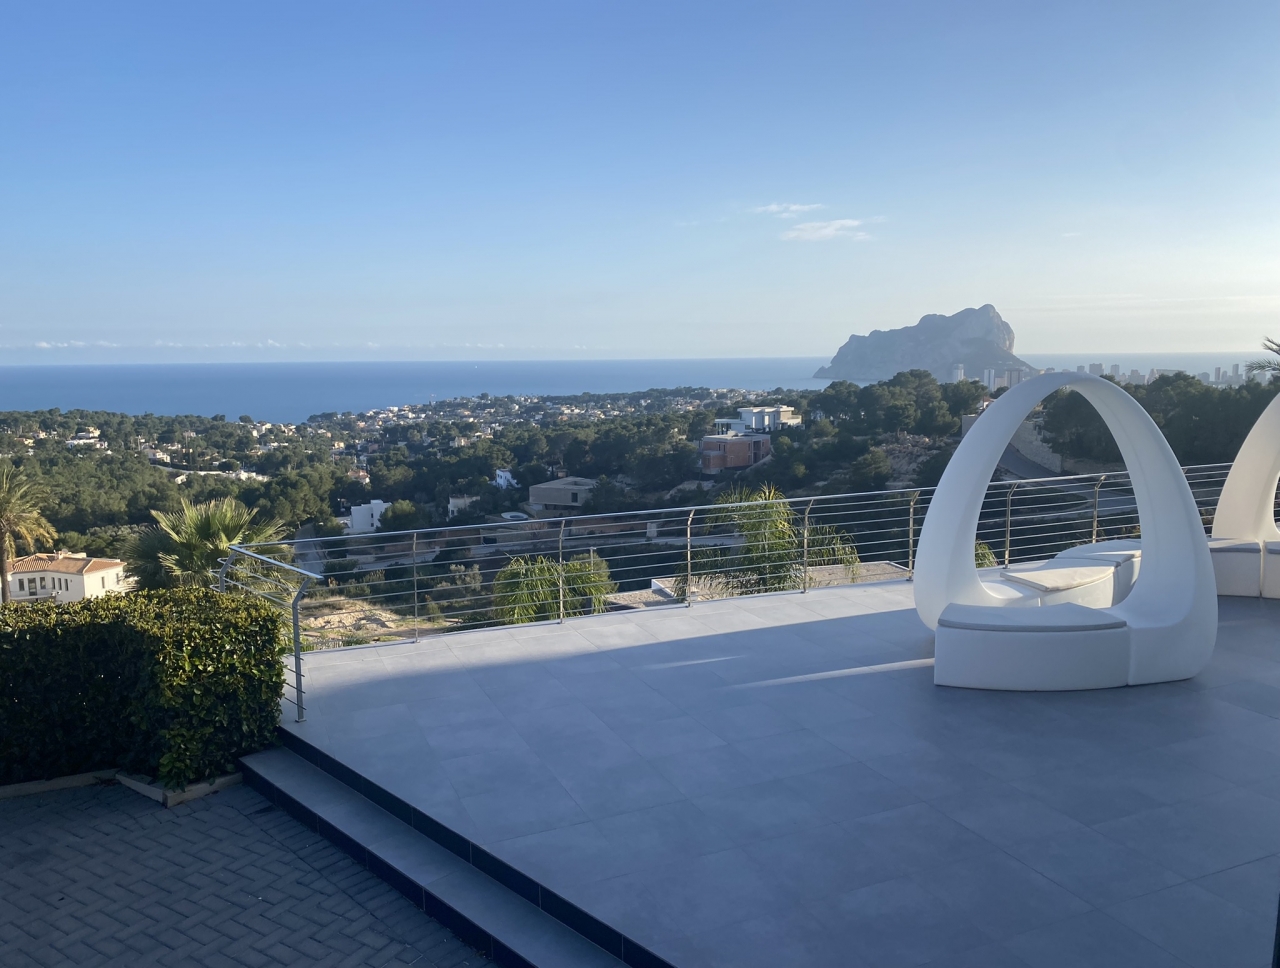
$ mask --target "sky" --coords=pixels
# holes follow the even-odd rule
[[[1280,4],[1266,2],[777,2],[332,2],[76,3],[0,0],[0,363],[236,359],[525,359],[831,355],[847,337],[991,302],[1015,328],[1019,353],[1251,351],[1280,328]]]

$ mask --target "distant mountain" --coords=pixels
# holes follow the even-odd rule
[[[926,315],[915,325],[887,331],[876,330],[865,336],[853,335],[837,352],[830,364],[819,369],[814,377],[847,380],[861,384],[887,380],[899,372],[912,369],[928,369],[939,381],[950,382],[954,365],[963,364],[966,379],[982,379],[984,369],[991,368],[1001,375],[1008,369],[1033,369],[1012,353],[1015,338],[1013,330],[991,304],[969,308],[950,316],[936,314]]]

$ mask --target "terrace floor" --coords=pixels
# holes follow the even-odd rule
[[[1197,966],[1259,968],[1269,964],[1280,882],[1280,602],[1221,598],[1219,644],[1209,669],[1187,682],[1079,693],[1002,693],[934,687],[931,635],[916,618],[908,582],[891,582],[596,616],[552,625],[487,630],[394,645],[307,654],[307,721],[288,729],[678,966],[1090,966]]]

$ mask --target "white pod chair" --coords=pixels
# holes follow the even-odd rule
[[[1280,398],[1278,394],[1261,414],[1240,448],[1222,490],[1215,513],[1210,546],[1219,594],[1257,597],[1280,598],[1280,530],[1276,525],[1274,509],[1277,487],[1280,482]]]
[[[1095,688],[1183,679],[1196,675],[1211,658],[1217,631],[1217,602],[1208,545],[1194,499],[1174,454],[1146,412],[1119,386],[1096,377],[1077,373],[1051,373],[1020,383],[988,407],[961,442],[937,487],[925,518],[916,559],[914,590],[918,615],[935,633],[935,682],[941,685],[1020,690],[1061,690]],[[995,582],[981,580],[974,561],[974,539],[983,500],[999,459],[1020,423],[1043,398],[1065,386],[1080,392],[1095,406],[1113,434],[1130,473],[1143,536],[1142,568],[1128,594],[1121,603],[1100,608],[1069,601],[1053,605],[1010,595]]]

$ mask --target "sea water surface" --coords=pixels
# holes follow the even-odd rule
[[[794,357],[784,358],[641,360],[227,363],[191,364],[83,364],[0,366],[0,410],[85,409],[131,413],[224,415],[233,420],[242,415],[274,422],[298,422],[318,413],[360,411],[396,405],[417,404],[486,392],[492,395],[572,395],[584,392],[623,392],[682,386],[745,389],[818,389],[829,383],[811,376],[828,358]]]

